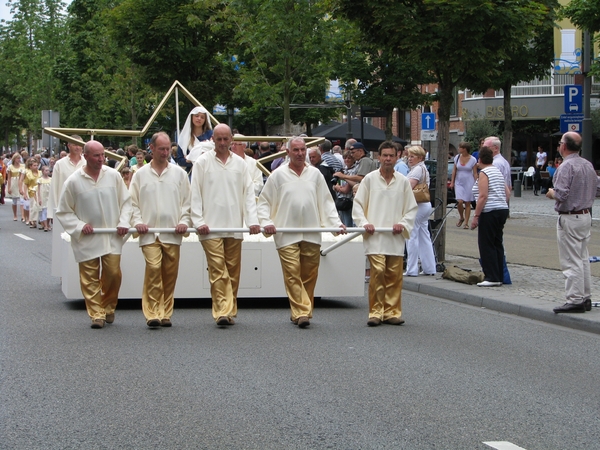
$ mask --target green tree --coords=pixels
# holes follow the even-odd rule
[[[433,97],[429,94],[421,94],[420,85],[435,81],[428,71],[420,65],[419,61],[411,61],[406,58],[395,53],[393,49],[379,44],[375,45],[364,41],[360,33],[352,23],[347,23],[340,27],[344,30],[342,39],[338,39],[338,45],[335,53],[340,56],[335,72],[341,83],[352,91],[354,101],[360,105],[367,106],[386,111],[386,139],[392,139],[392,115],[395,108],[404,109],[413,109],[422,104],[430,103]]]
[[[556,9],[559,5],[557,0],[538,1],[540,9],[546,13],[539,15],[537,19],[523,25],[528,26],[529,34],[525,40],[520,41],[515,38],[508,38],[505,44],[506,57],[498,62],[490,78],[478,83],[476,79],[469,84],[470,89],[484,91],[490,88],[503,91],[504,122],[503,137],[503,155],[509,162],[511,158],[513,127],[511,100],[512,87],[523,81],[528,81],[536,77],[544,77],[548,75],[551,69],[551,64],[554,58],[553,26],[556,18]]]
[[[397,2],[374,0],[332,0],[337,7],[337,11],[358,24],[366,41],[393,48],[397,55],[420,60],[435,78],[438,86],[439,116],[437,150],[437,159],[441,161],[447,160],[449,145],[449,120],[455,87],[466,87],[478,83],[491,85],[499,71],[496,62],[510,58],[511,47],[505,44],[512,39],[522,43],[527,40],[532,24],[545,20],[547,7],[536,1],[523,2],[495,0],[417,0],[409,2]],[[440,165],[436,183],[436,192],[440,193],[445,205],[447,197],[445,165]],[[445,228],[436,242],[439,259],[445,259]],[[443,209],[438,209],[435,217],[440,218],[444,213]]]
[[[7,110],[16,115],[12,125],[21,124],[27,131],[27,144],[31,144],[31,138],[41,136],[41,111],[45,109],[58,109],[58,103],[55,98],[56,82],[52,76],[51,71],[65,35],[63,7],[63,3],[57,0],[18,0],[10,3],[12,19],[2,25],[0,32],[0,51],[3,58],[2,78],[8,106]]]
[[[209,109],[215,105],[220,93],[233,90],[236,81],[235,72],[231,68],[229,55],[223,53],[232,35],[232,31],[224,26],[219,29],[211,29],[211,24],[223,6],[218,1],[206,0],[123,0],[107,14],[109,21],[111,35],[134,63],[145,70],[139,72],[141,78],[156,90],[166,91],[176,79],[183,84],[191,93]]]
[[[309,122],[321,117],[331,116],[331,112],[298,110],[292,114],[290,104],[304,104],[323,103],[335,60],[331,43],[336,24],[328,18],[324,2],[319,0],[233,0],[228,2],[223,14],[223,27],[229,27],[235,31],[235,46],[230,48],[231,55],[236,55],[240,80],[234,91],[235,102],[248,105],[252,115],[275,107],[283,111],[284,134],[290,134],[292,120]]]
[[[467,118],[463,117],[464,122],[465,120],[465,130],[464,141],[471,143],[473,149],[477,149],[481,140],[489,136],[493,136],[498,135],[499,131],[498,127],[488,119],[479,116],[475,116]]]

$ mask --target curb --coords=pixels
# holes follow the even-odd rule
[[[592,333],[600,334],[600,311],[593,312],[596,308],[583,314],[555,314],[552,308],[558,305],[554,302],[525,297],[520,295],[511,295],[507,287],[501,288],[484,288],[455,282],[435,277],[404,277],[403,286],[405,290],[433,296],[453,301],[517,316]],[[484,291],[486,295],[482,295]]]

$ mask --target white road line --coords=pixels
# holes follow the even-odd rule
[[[16,236],[25,240],[28,240],[33,241],[34,239],[29,237],[25,235],[16,233],[15,236]]]
[[[486,442],[482,442],[485,444],[497,450],[526,450],[523,448],[518,446],[507,441],[490,441]]]

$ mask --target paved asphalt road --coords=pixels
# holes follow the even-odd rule
[[[365,298],[330,299],[319,302],[312,325],[303,331],[290,324],[286,301],[242,301],[236,326],[219,330],[211,319],[208,300],[177,302],[173,329],[147,330],[138,302],[127,302],[118,309],[115,323],[101,330],[91,330],[82,301],[67,301],[61,293],[58,280],[50,277],[50,235],[11,221],[7,205],[0,207],[2,256],[0,264],[0,449],[102,448],[353,449],[390,448],[417,449],[489,449],[484,441],[507,441],[526,449],[600,449],[600,391],[600,364],[598,356],[600,336],[567,329],[407,292],[403,295],[406,326],[367,328],[367,307]],[[25,241],[13,233],[29,236],[35,240]]]

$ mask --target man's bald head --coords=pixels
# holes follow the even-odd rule
[[[581,149],[582,141],[582,136],[575,132],[568,132],[563,135],[561,141],[564,145],[562,149],[572,153],[579,153]]]

